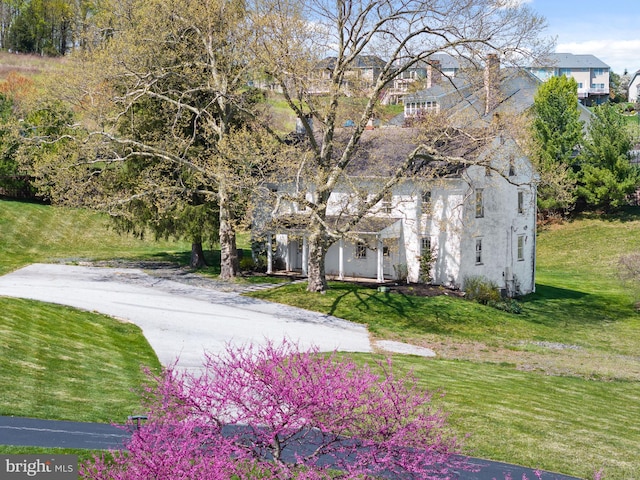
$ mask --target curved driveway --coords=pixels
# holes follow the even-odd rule
[[[241,296],[237,294],[188,285],[148,275],[139,269],[90,267],[53,264],[34,264],[0,277],[0,296],[25,298],[66,305],[90,311],[100,312],[139,325],[163,366],[177,361],[177,367],[191,369],[201,367],[204,351],[218,352],[228,343],[264,342],[268,339],[279,341],[285,338],[299,343],[301,349],[314,345],[324,352],[332,350],[370,352],[371,347],[366,327],[330,316]]]

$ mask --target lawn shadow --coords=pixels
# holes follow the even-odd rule
[[[371,285],[365,285],[355,282],[332,282],[330,289],[335,291],[340,290],[345,292],[338,294],[333,302],[329,314],[334,315],[338,308],[339,303],[344,300],[347,296],[352,295],[357,299],[357,305],[365,310],[371,310],[371,304],[375,303],[383,305],[396,311],[398,315],[405,316],[405,307],[415,307],[413,299],[410,296],[400,293],[379,292],[377,284]]]
[[[579,214],[575,219],[596,219],[611,222],[617,221],[624,222],[640,221],[640,206],[625,206],[614,212],[609,212],[605,214],[601,212],[584,212]]]
[[[345,310],[339,308],[344,301],[347,309],[352,313],[356,310],[367,313],[371,319],[368,323],[370,328],[383,328],[398,332],[407,332],[445,334],[451,331],[450,323],[454,321],[446,306],[438,305],[435,297],[422,297],[397,291],[387,292],[378,290],[378,285],[374,285],[346,282],[332,282],[330,288],[335,297],[328,313],[338,317]],[[377,317],[375,311],[381,312]],[[348,318],[354,322],[358,319]]]
[[[522,302],[534,301],[542,299],[552,300],[565,299],[579,299],[589,295],[588,293],[548,285],[536,284],[536,289],[535,293],[526,296],[522,298]]]
[[[536,288],[536,292],[520,299],[524,308],[523,314],[529,314],[532,322],[548,325],[555,325],[604,324],[626,319],[633,311],[632,305],[621,304],[619,300],[604,295],[538,284]]]
[[[179,264],[181,266],[189,266],[191,255],[191,250],[186,250],[179,252],[159,252],[149,256],[150,258],[157,261],[167,262]],[[207,266],[199,271],[212,275],[219,275],[220,271],[220,260],[221,256],[219,248],[214,250],[205,250],[204,255]]]

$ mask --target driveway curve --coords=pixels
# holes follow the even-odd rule
[[[227,343],[242,344],[250,342],[259,344],[268,340],[279,341],[285,338],[298,343],[301,348],[317,347],[322,351],[372,352],[367,327],[331,316],[242,296],[236,293],[190,285],[146,274],[142,269],[97,267],[54,264],[34,264],[0,277],[0,296],[23,298],[71,306],[85,310],[99,312],[138,325],[163,365],[174,364],[181,369],[198,369],[202,364],[204,352],[220,352]]]

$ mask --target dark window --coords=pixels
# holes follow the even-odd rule
[[[476,239],[475,248],[475,263],[478,264],[482,264],[482,239]]]
[[[523,261],[524,259],[524,254],[525,236],[523,235],[519,235],[517,239],[517,257],[518,261]]]
[[[483,193],[483,189],[476,189],[475,192],[475,214],[476,218],[480,218],[484,217],[484,206]]]
[[[426,252],[431,250],[431,237],[427,236],[421,238],[421,253],[423,254]]]
[[[522,191],[518,191],[517,203],[518,213],[519,214],[524,214],[524,192]]]
[[[382,212],[386,214],[390,214],[392,211],[392,196],[391,192],[389,192],[384,195],[381,206],[382,210]]]

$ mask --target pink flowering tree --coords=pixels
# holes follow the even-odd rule
[[[113,452],[112,459],[97,458],[83,467],[82,478],[95,480],[198,479],[290,478],[304,480],[320,479],[407,478],[433,479],[456,478],[456,471],[464,467],[456,454],[459,450],[458,442],[448,431],[445,414],[431,405],[432,395],[419,387],[413,376],[394,377],[390,361],[382,363],[374,370],[333,354],[324,356],[316,350],[302,351],[287,341],[277,345],[228,347],[223,354],[206,356],[203,373],[196,375],[169,368],[147,389],[144,401],[149,420],[135,431],[122,452]]]

